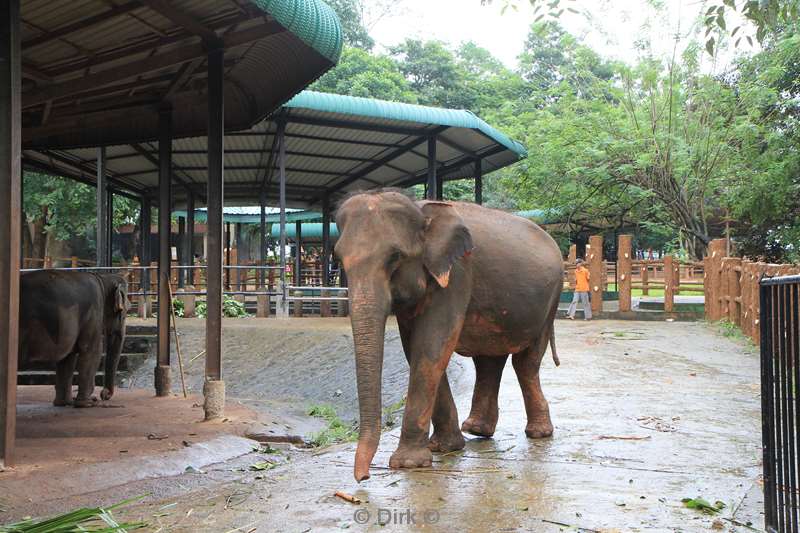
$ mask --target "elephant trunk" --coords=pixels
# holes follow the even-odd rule
[[[117,369],[124,342],[125,332],[124,324],[120,331],[112,330],[106,334],[105,345],[106,349],[104,371],[104,387],[101,393],[101,399],[108,400],[113,396],[115,389],[115,381]]]
[[[377,283],[371,281],[351,283],[350,300],[351,308],[351,321],[355,350],[357,381],[360,417],[359,436],[355,460],[354,474],[356,481],[369,479],[369,467],[378,447],[381,431],[382,419],[381,386],[385,327],[390,305],[388,283]]]

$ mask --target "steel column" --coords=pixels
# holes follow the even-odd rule
[[[108,262],[109,251],[108,250],[108,234],[109,230],[108,225],[108,187],[106,173],[106,147],[101,147],[97,148],[96,175],[96,266],[103,267],[111,266]]]
[[[302,285],[302,271],[301,273],[302,265],[302,225],[301,221],[296,221],[295,226],[295,267],[294,284],[298,286]]]
[[[234,224],[236,257],[236,261],[235,262],[236,266],[242,265],[242,248],[241,244],[242,240],[242,224],[238,222]],[[245,273],[236,268],[234,272],[236,284],[236,291],[242,291],[242,277]]]
[[[482,171],[482,160],[478,159],[475,163],[475,174],[474,178],[475,182],[474,187],[475,199],[475,203],[482,206],[483,200],[483,185],[482,180],[483,176]]]
[[[178,217],[178,238],[177,242],[178,252],[177,256],[178,260],[178,265],[186,265],[186,250],[185,246],[186,232],[186,217]],[[177,275],[179,288],[183,288],[185,283],[185,269],[178,269]]]
[[[208,236],[206,346],[206,364],[205,373],[207,382],[221,380],[222,264],[222,234],[224,191],[224,97],[223,93],[224,79],[224,50],[220,48],[209,50],[208,59],[208,179],[207,199],[208,205],[207,232]],[[215,404],[209,397],[209,389],[203,389],[206,394],[205,410],[206,418],[213,418],[221,415],[224,405],[224,391],[222,394],[221,405]]]
[[[330,241],[330,222],[331,218],[329,197],[327,194],[323,197],[322,206],[322,285],[328,287],[329,286],[330,280],[330,256],[331,252]]]
[[[108,266],[112,266],[113,250],[113,238],[114,230],[113,232],[114,204],[114,195],[113,191],[109,189],[107,193],[106,241],[106,262]]]
[[[186,241],[184,245],[185,255],[185,265],[194,266],[195,247],[194,249],[195,224],[195,196],[191,191],[187,191],[187,203],[186,208],[187,212],[186,225]],[[194,269],[190,268],[186,272],[187,282],[189,286],[194,285]]]
[[[149,266],[151,260],[150,247],[152,218],[150,200],[146,197],[142,197],[140,211],[140,243],[139,258],[140,266]],[[147,290],[150,286],[150,270],[141,270],[141,282],[142,290]]]
[[[288,316],[288,298],[286,278],[286,174],[286,166],[285,162],[286,158],[285,121],[279,121],[277,133],[279,141],[279,198],[280,220],[280,277],[282,289],[281,310],[276,314],[283,317]]]
[[[266,191],[262,189],[259,196],[260,210],[259,245],[259,260],[262,267],[266,265],[266,251],[267,245],[266,222]],[[265,270],[259,270],[259,287],[262,288],[266,285]]]
[[[231,234],[231,226],[229,222],[224,222],[224,237],[225,241],[224,246],[225,251],[224,252],[225,259],[224,260],[224,265],[230,266],[232,257],[231,256],[232,247]],[[226,290],[231,290],[231,285],[230,281],[231,271],[229,268],[224,270],[224,286]]]
[[[20,34],[19,0],[8,0],[0,4],[0,330],[0,467],[13,464],[16,418],[16,401],[18,342],[20,247],[21,225],[21,81]]]
[[[172,110],[168,108],[159,109],[158,139],[159,151],[159,192],[158,215],[158,240],[159,244],[158,267],[158,343],[155,387],[157,396],[164,397],[171,393],[170,373],[170,323],[171,305],[169,285],[171,260],[171,249],[170,245],[171,229],[171,193],[172,165]]]
[[[428,162],[427,185],[426,195],[428,200],[434,200],[437,198],[438,184],[436,168],[436,152],[437,144],[435,135],[428,138]]]

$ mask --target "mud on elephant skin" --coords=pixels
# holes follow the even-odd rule
[[[562,257],[556,244],[546,232],[526,219],[467,203],[423,201],[417,202],[394,190],[355,194],[342,202],[335,217],[341,233],[335,248],[348,277],[351,318],[355,349],[360,418],[360,432],[353,474],[358,481],[369,478],[369,466],[377,449],[381,428],[381,380],[385,323],[390,313],[396,315],[410,372],[406,407],[399,446],[389,461],[392,468],[431,466],[432,451],[449,451],[465,447],[462,431],[489,437],[493,434],[498,417],[497,396],[502,372],[509,353],[522,390],[528,421],[524,431],[531,438],[551,436],[553,430],[548,407],[539,383],[539,369],[548,341],[553,342],[553,323],[562,286]],[[453,352],[473,358],[477,375],[470,415],[461,427],[445,371]]]
[[[120,275],[44,270],[22,274],[20,282],[20,323],[19,360],[20,368],[32,363],[51,363],[56,365],[55,406],[89,407],[95,404],[92,398],[95,376],[105,347],[104,387],[100,397],[105,401],[114,395],[116,373],[125,335],[125,318],[129,307],[127,281]],[[76,399],[72,398],[73,373],[78,370],[78,393]]]

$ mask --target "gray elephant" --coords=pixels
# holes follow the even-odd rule
[[[103,275],[93,273],[43,270],[22,274],[20,284],[20,366],[33,362],[47,362],[56,364],[56,396],[53,405],[60,406],[91,407],[94,403],[92,399],[95,378],[102,355],[104,340],[106,352],[104,380],[104,388],[101,394],[103,400],[110,399],[114,393],[116,372],[125,336],[125,320],[128,307],[128,284],[121,275]],[[73,403],[72,392],[73,373],[78,370],[78,393]]]
[[[400,442],[389,463],[392,468],[431,466],[431,450],[444,452],[464,448],[463,431],[486,437],[493,436],[498,417],[497,397],[502,373],[509,354],[513,354],[513,365],[521,387],[527,415],[526,435],[531,438],[549,437],[554,430],[539,380],[540,363],[550,340],[555,362],[553,326],[563,282],[562,258],[558,246],[546,232],[526,219],[467,203],[422,201],[417,203],[396,190],[356,194],[345,200],[335,214],[341,234],[335,248],[347,274],[355,351],[360,415],[360,432],[355,461],[355,478],[359,481],[369,478],[369,466],[377,449],[381,430],[381,379],[385,323],[390,312],[396,314],[403,347],[410,366],[410,377]],[[477,372],[470,416],[460,427],[445,370],[453,351],[473,359]]]

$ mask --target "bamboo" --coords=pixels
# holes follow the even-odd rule
[[[169,278],[167,283],[168,287],[170,302],[170,309],[175,337],[176,349],[178,357],[179,368],[184,399],[188,397],[185,381],[185,378],[183,366],[182,355],[174,307],[172,304],[173,298],[172,284]]]

